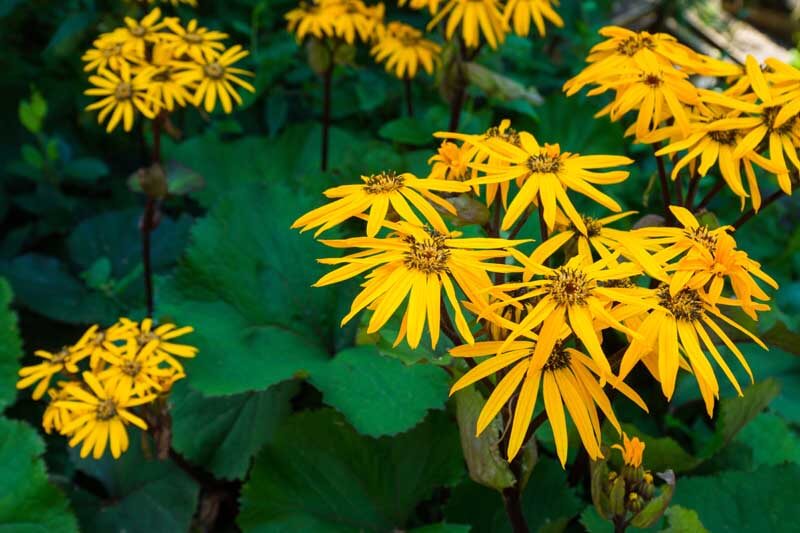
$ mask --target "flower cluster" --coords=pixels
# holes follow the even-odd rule
[[[81,458],[91,453],[98,460],[108,447],[115,459],[128,449],[127,425],[132,424],[146,431],[147,425],[141,415],[134,412],[134,408],[153,403],[167,395],[176,381],[185,377],[183,366],[177,358],[192,358],[198,353],[195,347],[174,342],[177,338],[194,331],[191,327],[178,328],[172,324],[154,325],[151,319],[144,319],[141,323],[122,318],[108,329],[101,329],[96,325],[89,328],[77,343],[54,352],[39,350],[34,354],[42,359],[41,363],[20,368],[17,389],[24,389],[35,385],[32,396],[37,400],[48,394],[49,403],[44,413],[42,424],[47,433],[54,431],[69,438],[69,444],[74,447],[82,443]]]
[[[588,95],[613,92],[613,100],[598,113],[617,120],[631,111],[636,111],[636,121],[627,131],[640,142],[654,145],[658,155],[677,156],[672,172],[673,181],[687,168],[692,181],[699,181],[715,167],[721,179],[740,200],[743,209],[748,199],[756,213],[763,203],[758,170],[776,177],[780,190],[789,195],[792,190],[792,176],[800,172],[800,159],[796,150],[800,145],[800,102],[796,97],[800,92],[800,69],[771,58],[762,66],[749,55],[744,68],[697,53],[665,34],[638,33],[616,27],[606,27],[599,32],[608,39],[594,47],[587,60],[591,64],[563,86],[567,94],[572,95],[588,85],[594,85]],[[692,82],[692,74],[724,78],[728,87],[720,91],[698,88]]]
[[[253,92],[255,88],[242,76],[252,76],[252,72],[233,66],[249,54],[238,45],[227,48],[223,42],[227,38],[227,34],[202,27],[193,19],[185,27],[174,17],[161,18],[160,8],[155,8],[140,20],[126,17],[124,26],[99,36],[83,57],[86,72],[96,72],[88,78],[92,86],[85,94],[100,98],[88,106],[86,110],[99,110],[98,119],[100,123],[107,119],[106,129],[110,132],[121,122],[125,131],[131,131],[137,113],[151,120],[163,112],[171,112],[177,107],[193,105],[212,113],[219,102],[226,113],[231,113],[234,103],[239,104],[243,101],[237,87]]]
[[[426,331],[434,348],[442,331],[455,344],[450,355],[469,362],[468,369],[453,385],[451,393],[479,383],[491,389],[477,422],[478,434],[507,409],[513,413],[504,447],[509,459],[514,458],[526,441],[541,390],[543,410],[552,427],[558,458],[565,464],[568,446],[567,415],[571,418],[591,459],[602,458],[600,412],[618,431],[622,431],[603,386],[609,385],[646,411],[645,401],[623,381],[640,361],[670,399],[680,370],[693,375],[711,416],[720,387],[712,364],[718,366],[740,394],[742,389],[715,343],[724,343],[749,374],[747,361],[723,327],[737,330],[763,347],[761,341],[731,318],[731,311],[740,310],[754,318],[769,307],[761,283],[778,286],[736,243],[730,227],[709,227],[700,223],[686,207],[670,207],[679,225],[623,230],[613,226],[632,215],[600,188],[627,180],[629,158],[612,155],[580,155],[539,140],[529,132],[514,130],[507,120],[480,135],[438,132],[444,140],[426,178],[389,172],[363,177],[363,183],[332,188],[324,193],[334,201],[299,218],[293,226],[305,230],[317,228],[317,236],[351,218],[366,221],[365,236],[320,241],[328,247],[354,250],[349,255],[319,260],[337,267],[315,284],[323,286],[367,274],[343,324],[365,309],[371,311],[366,332],[377,332],[396,314],[401,321],[395,344],[405,339],[412,348],[417,347]],[[486,235],[467,238],[450,227],[459,220],[463,196],[494,210],[496,223],[486,222]],[[528,253],[522,251],[529,239],[517,239],[531,214],[538,212],[543,240]],[[579,212],[574,203],[576,192],[616,214],[596,219]],[[614,352],[606,346],[613,337]]]

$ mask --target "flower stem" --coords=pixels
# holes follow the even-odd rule
[[[330,64],[323,74],[323,105],[322,128],[321,155],[321,170],[326,172],[328,165],[329,135],[330,120],[331,102],[332,77],[335,64],[331,52]]]
[[[521,502],[521,494],[518,488],[518,483],[513,486],[503,489],[502,494],[505,510],[514,533],[528,533],[529,529],[522,511]]]
[[[154,310],[154,303],[151,256],[151,235],[155,226],[156,204],[156,199],[148,193],[140,225],[141,238],[142,244],[142,258],[147,316],[152,317]],[[151,121],[153,138],[152,165],[160,165],[162,160],[161,153],[161,148],[162,122],[165,115],[159,114]]]
[[[689,185],[683,206],[688,210],[693,211],[693,207],[692,206],[698,189],[700,178],[699,174],[695,172],[691,176]]]
[[[719,177],[718,180],[712,188],[703,198],[698,206],[694,210],[696,213],[702,209],[706,208],[715,195],[723,189],[725,185],[725,180],[721,177]]]
[[[408,76],[404,76],[404,81],[405,95],[407,116],[412,117],[413,115],[413,100],[412,85],[411,80]]]
[[[735,222],[731,225],[736,229],[738,229],[756,215],[756,212],[752,207],[746,212]],[[766,198],[761,204],[760,209],[762,209],[773,203],[777,200],[784,195],[783,191],[779,189]]]
[[[665,167],[662,156],[655,155],[660,148],[660,143],[654,143],[652,146],[654,156],[656,159],[658,170],[663,203],[665,220],[668,225],[672,225],[674,221],[674,218],[669,208],[671,204],[671,199],[669,185],[669,181],[667,177]]]

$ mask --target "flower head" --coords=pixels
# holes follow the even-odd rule
[[[623,456],[623,460],[626,465],[636,468],[640,467],[642,464],[643,453],[645,448],[645,443],[634,436],[631,440],[626,433],[623,433],[623,445],[618,444],[614,444],[612,448],[620,450]]]
[[[225,113],[231,113],[233,109],[233,102],[241,105],[243,101],[235,86],[239,86],[250,92],[255,92],[255,88],[249,83],[244,80],[240,76],[252,76],[252,72],[232,66],[238,61],[249,55],[248,51],[242,49],[241,45],[236,45],[222,52],[218,57],[210,59],[206,57],[196,59],[194,63],[186,63],[183,70],[173,77],[174,82],[182,85],[191,84],[197,84],[194,94],[192,103],[198,107],[202,105],[207,112],[211,113],[216,107],[218,99]]]
[[[398,22],[390,22],[379,34],[376,44],[372,47],[371,52],[377,62],[386,61],[385,69],[401,79],[413,79],[416,75],[420,66],[429,74],[433,73],[434,67],[439,61],[440,46],[435,43],[422,37],[422,32],[406,24]]]
[[[319,39],[334,37],[336,32],[335,25],[337,18],[343,14],[344,9],[342,4],[337,0],[313,0],[313,2],[301,2],[298,7],[286,13],[285,17],[288,23],[288,30],[294,33],[299,42],[310,36]]]
[[[554,9],[552,4],[558,5],[558,0],[510,0],[506,5],[504,11],[504,15],[506,22],[512,21],[514,32],[520,36],[529,36],[531,21],[532,19],[540,36],[544,37],[546,33],[545,28],[545,19],[551,23],[558,27],[563,27],[564,24],[562,19]]]
[[[437,25],[447,16],[447,22],[445,28],[445,36],[448,40],[452,39],[459,25],[461,29],[461,37],[466,47],[475,49],[479,46],[482,36],[492,49],[496,49],[505,39],[507,31],[507,24],[501,12],[501,3],[497,0],[448,0],[444,6],[429,23],[427,27],[428,32]]]
[[[166,38],[170,38],[168,34],[158,31],[164,28],[169,19],[158,21],[161,17],[161,12],[160,8],[156,7],[139,21],[130,17],[124,17],[125,26],[118,31],[120,39],[123,41],[123,47],[126,51],[134,53],[140,58],[144,58],[147,44],[159,42]]]
[[[174,56],[179,57],[186,55],[196,61],[212,60],[218,57],[225,48],[223,42],[229,35],[222,32],[209,30],[198,25],[197,20],[191,20],[184,28],[176,18],[167,21],[167,26],[178,38],[172,41]]]
[[[40,399],[48,389],[51,379],[56,375],[62,372],[73,374],[80,372],[77,363],[90,354],[83,352],[76,352],[66,346],[56,352],[50,352],[43,350],[37,350],[33,354],[44,360],[40,363],[21,368],[18,373],[20,377],[16,385],[16,389],[24,389],[38,382],[32,394],[34,400]]]
[[[131,131],[136,114],[140,113],[148,118],[154,118],[153,101],[147,96],[150,78],[153,73],[152,69],[144,69],[132,76],[130,67],[123,63],[123,67],[118,74],[107,70],[101,70],[95,75],[89,77],[89,81],[93,84],[92,88],[86,90],[83,94],[101,97],[99,100],[87,106],[86,110],[100,110],[97,121],[101,123],[108,117],[106,129],[110,133],[121,121],[125,131]]]

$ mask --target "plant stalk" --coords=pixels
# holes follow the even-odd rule
[[[660,182],[660,186],[662,195],[662,201],[664,209],[664,215],[667,225],[673,225],[674,221],[674,218],[669,208],[672,202],[671,200],[668,177],[667,176],[662,156],[655,155],[660,148],[660,143],[654,143],[652,146],[654,158],[656,158]]]
[[[731,225],[736,229],[738,229],[756,215],[756,211],[751,207],[748,211],[741,215],[739,219]],[[763,209],[776,201],[784,195],[783,191],[779,189],[767,197],[761,204],[760,209]]]
[[[413,110],[413,103],[412,80],[408,76],[404,76],[404,83],[406,106],[406,111],[408,116],[412,117],[414,113]]]
[[[334,67],[333,54],[331,51],[330,64],[323,74],[323,105],[322,128],[321,155],[321,169],[323,172],[327,170],[328,166],[329,138],[332,80]]]

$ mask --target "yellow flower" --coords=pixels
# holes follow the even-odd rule
[[[641,274],[641,269],[632,263],[618,263],[615,255],[588,265],[581,256],[572,257],[565,265],[553,268],[534,263],[518,250],[510,249],[510,253],[526,268],[526,279],[535,274],[539,279],[497,285],[492,292],[506,305],[530,300],[536,304],[517,325],[500,316],[495,315],[487,317],[511,331],[504,342],[505,347],[520,336],[539,337],[530,365],[540,368],[544,365],[566,326],[579,338],[605,378],[611,375],[611,369],[598,337],[598,329],[613,328],[632,336],[637,335],[614,317],[608,306],[620,303],[639,307],[643,312],[649,305],[641,297],[647,294],[645,289],[638,287],[616,287],[610,282],[629,278]],[[512,297],[503,295],[509,291],[517,291],[520,295]],[[532,334],[539,327],[538,334]]]
[[[428,32],[442,21],[444,17],[449,15],[445,28],[445,38],[451,41],[457,27],[461,25],[461,36],[466,47],[475,49],[479,47],[481,35],[493,50],[506,39],[507,25],[501,11],[501,3],[497,0],[448,0],[446,4],[427,25]]]
[[[699,101],[698,91],[688,79],[687,74],[670,66],[666,68],[658,62],[655,55],[646,50],[634,57],[635,66],[622,71],[614,79],[601,82],[597,88],[590,90],[587,94],[592,96],[613,88],[616,92],[615,100],[595,116],[609,115],[614,122],[633,109],[638,109],[635,131],[637,139],[643,139],[669,117],[674,119],[676,124],[683,135],[688,135],[690,131],[688,115],[684,105],[696,105]]]
[[[569,97],[590,83],[603,83],[615,79],[621,72],[637,66],[636,57],[645,54],[653,54],[658,64],[667,69],[676,66],[683,72],[715,76],[734,75],[738,73],[738,67],[733,64],[715,60],[697,53],[680,43],[672,36],[662,33],[635,32],[616,26],[607,26],[600,29],[599,33],[607,39],[593,47],[587,59],[590,64],[579,74],[565,83],[564,89]]]
[[[376,27],[383,20],[384,10],[384,5],[381,3],[368,7],[360,0],[340,0],[342,7],[341,12],[334,18],[333,23],[336,37],[340,38],[347,43],[352,45],[357,37],[363,42],[370,42]]]
[[[631,440],[626,433],[623,433],[623,445],[615,444],[611,447],[620,450],[623,456],[623,460],[626,465],[636,468],[641,467],[645,447],[645,443],[634,436]]]
[[[187,101],[191,102],[193,98],[190,90],[194,82],[188,81],[186,77],[179,76],[181,64],[173,58],[174,49],[171,44],[160,43],[153,46],[151,63],[155,68],[150,75],[147,87],[147,97],[152,104],[154,113],[158,114],[162,107],[171,112],[177,105],[183,107]]]
[[[695,376],[709,415],[713,414],[714,399],[719,397],[719,385],[712,367],[704,352],[703,347],[710,353],[714,360],[740,395],[741,389],[735,376],[717,349],[706,328],[710,329],[735,355],[752,380],[752,373],[741,351],[713,319],[718,319],[741,332],[766,350],[765,345],[753,334],[726,316],[700,292],[689,288],[684,288],[673,295],[667,283],[654,290],[656,297],[655,305],[637,329],[639,336],[633,339],[622,358],[619,378],[624,379],[636,363],[652,351],[657,350],[658,375],[663,393],[668,399],[672,397],[679,367],[685,359]]]
[[[159,342],[149,342],[141,346],[135,337],[129,337],[123,349],[109,357],[110,364],[108,368],[96,375],[103,384],[107,382],[111,388],[123,388],[131,391],[132,395],[144,396],[161,390],[160,379],[167,378],[174,375],[172,368],[161,366],[162,359],[155,355],[155,350],[159,346]]]
[[[89,80],[94,86],[83,93],[87,95],[103,97],[99,100],[87,106],[86,110],[100,110],[97,123],[101,123],[110,116],[106,128],[107,132],[111,132],[121,120],[125,131],[131,131],[137,111],[148,118],[154,118],[153,103],[147,95],[149,79],[153,69],[146,69],[139,72],[132,77],[130,68],[124,64],[118,75],[108,70],[100,70],[96,75],[90,76]]]
[[[337,18],[343,14],[344,10],[343,5],[337,0],[314,0],[313,3],[301,2],[299,7],[287,12],[285,17],[288,22],[288,31],[295,33],[297,41],[301,41],[310,35],[318,39],[331,38],[335,36],[335,23]]]
[[[109,355],[118,351],[118,347],[115,343],[123,341],[136,334],[135,323],[124,323],[118,322],[107,329],[100,331],[99,326],[95,325],[91,326],[71,349],[75,353],[76,357],[82,358],[86,356],[90,356],[90,368],[94,371],[99,371],[102,363],[108,360]]]
[[[785,171],[785,168],[779,167],[752,149],[735,157],[736,148],[741,142],[745,132],[739,129],[725,129],[729,119],[735,123],[739,119],[740,111],[735,110],[724,113],[714,106],[700,105],[695,108],[696,114],[691,117],[690,134],[675,141],[657,152],[659,156],[684,151],[685,155],[674,164],[671,176],[674,181],[682,169],[687,165],[695,166],[699,159],[698,175],[704,177],[715,163],[719,169],[719,173],[733,193],[740,197],[742,207],[749,196],[742,182],[741,167],[744,165],[753,205],[756,210],[760,207],[761,198],[752,164],[754,163],[764,169],[775,174]]]
[[[183,367],[175,357],[194,358],[199,350],[193,346],[171,342],[172,340],[195,331],[190,325],[178,328],[173,324],[169,323],[161,324],[154,328],[153,320],[147,317],[139,325],[123,317],[119,322],[134,324],[136,339],[140,347],[144,347],[151,343],[155,344],[153,353],[157,359],[164,361],[177,370],[183,373]]]
[[[476,152],[475,148],[465,143],[460,146],[454,143],[443,141],[440,146],[436,155],[432,156],[428,159],[428,164],[433,166],[428,179],[459,181],[464,181],[468,179],[468,166]]]
[[[81,59],[86,62],[83,70],[88,72],[94,70],[109,69],[116,72],[120,71],[124,63],[128,65],[135,63],[142,58],[134,52],[126,49],[123,46],[124,40],[116,33],[112,32],[101,35],[93,44],[94,47],[85,52]]]
[[[597,376],[602,376],[603,372],[594,361],[576,349],[565,346],[560,337],[547,353],[544,365],[535,363],[537,344],[529,341],[515,341],[509,344],[498,341],[479,342],[472,346],[459,346],[449,352],[455,357],[470,357],[491,356],[469,371],[452,386],[451,394],[481,379],[506,368],[510,368],[498,382],[480,413],[477,423],[477,434],[481,433],[519,388],[507,452],[509,462],[515,457],[523,444],[541,387],[544,407],[553,432],[558,457],[563,467],[566,463],[568,442],[564,405],[578,431],[582,442],[591,459],[601,458],[601,426],[597,411],[598,407],[619,433],[621,428]],[[619,391],[646,411],[646,405],[636,392],[620,381],[614,385]]]
[[[530,32],[530,24],[532,18],[541,37],[545,36],[545,19],[558,27],[563,27],[563,21],[553,8],[553,4],[558,5],[558,0],[509,0],[505,7],[504,16],[507,23],[512,20],[515,33],[520,36],[527,36]]]
[[[57,389],[52,388],[47,391],[50,401],[43,414],[42,425],[46,433],[49,434],[54,430],[61,433],[65,425],[70,422],[71,418],[70,411],[58,403],[62,400],[66,400],[70,395],[66,389],[68,382],[59,382]]]
[[[228,38],[228,34],[222,32],[209,30],[206,28],[198,26],[197,20],[190,20],[185,29],[177,19],[171,19],[166,22],[167,27],[179,38],[170,43],[174,46],[174,55],[177,59],[185,54],[196,61],[202,61],[205,59],[210,61],[218,57],[225,47],[221,41]]]
[[[774,168],[783,169],[776,174],[780,188],[787,194],[791,194],[792,186],[784,155],[788,158],[795,170],[800,171],[800,163],[796,147],[800,145],[800,121],[797,114],[787,115],[783,110],[789,106],[770,86],[757,61],[749,55],[746,61],[746,74],[754,92],[760,103],[754,103],[743,97],[734,98],[730,96],[708,91],[703,92],[703,100],[731,109],[736,109],[755,116],[719,120],[711,126],[717,129],[735,129],[747,132],[734,150],[733,157],[740,157],[755,150],[761,151],[761,143],[765,144],[769,151],[769,157]],[[782,118],[783,122],[779,121],[778,117]]]
[[[167,34],[158,32],[166,25],[168,19],[159,22],[161,15],[160,8],[156,7],[149,13],[139,21],[129,17],[124,17],[125,27],[118,30],[121,39],[123,39],[123,47],[127,52],[134,53],[141,58],[145,58],[145,52],[148,43],[154,43],[159,42],[165,38],[169,38]]]
[[[114,387],[108,382],[102,383],[90,372],[83,372],[83,378],[88,390],[78,385],[72,384],[67,387],[69,399],[57,401],[57,405],[70,411],[71,420],[63,428],[62,432],[71,436],[69,444],[72,448],[83,442],[79,456],[86,457],[91,451],[95,459],[100,459],[108,445],[114,458],[118,458],[128,447],[129,442],[126,427],[130,423],[146,431],[147,425],[143,420],[131,412],[130,408],[153,401],[155,395],[133,398],[130,389],[124,387]]]
[[[500,250],[526,241],[480,238],[459,238],[461,233],[441,234],[433,230],[402,222],[392,225],[397,231],[386,238],[361,237],[341,240],[322,240],[323,244],[336,248],[357,248],[363,250],[348,256],[319,260],[322,264],[343,265],[319,279],[313,286],[319,287],[343,281],[370,270],[361,292],[354,300],[349,313],[342,320],[343,325],[368,306],[375,308],[368,327],[368,333],[374,333],[383,326],[408,297],[408,301],[396,343],[407,337],[408,344],[414,349],[418,346],[425,326],[426,318],[433,348],[437,344],[440,331],[440,308],[443,289],[454,311],[456,328],[469,343],[473,343],[473,336],[461,310],[453,282],[455,281],[467,297],[480,307],[485,306],[486,292],[492,284],[487,272],[518,272],[520,268],[491,261],[508,257],[508,251]]]
[[[205,58],[198,60],[193,64],[185,64],[186,69],[179,73],[174,78],[175,82],[181,84],[198,83],[192,103],[198,107],[202,104],[205,110],[210,113],[215,109],[218,99],[226,113],[231,113],[233,108],[232,100],[241,105],[243,101],[233,84],[237,85],[251,92],[255,92],[255,88],[249,83],[243,80],[240,76],[253,76],[252,72],[231,66],[248,55],[248,51],[242,49],[241,45],[235,45],[212,60]]]
[[[509,205],[502,222],[501,229],[508,231],[537,197],[543,206],[544,218],[549,230],[554,228],[558,205],[562,208],[569,219],[582,233],[586,232],[585,224],[566,193],[566,189],[571,189],[588,197],[615,212],[621,211],[620,206],[612,199],[594,187],[591,183],[604,184],[618,183],[627,179],[629,172],[620,170],[600,173],[595,169],[631,164],[633,160],[620,156],[584,156],[561,151],[559,145],[540,145],[529,132],[519,132],[520,147],[505,143],[502,153],[497,150],[497,159],[504,162],[500,164],[471,164],[472,168],[485,172],[485,176],[471,180],[470,184],[482,184],[499,183],[517,180],[522,182],[520,189]]]
[[[439,6],[441,0],[398,0],[398,6],[403,7],[407,2],[411,9],[419,10],[428,9],[431,15],[435,15],[437,13]]]
[[[569,242],[576,241],[578,255],[588,263],[592,263],[596,260],[592,250],[593,248],[600,259],[608,259],[615,253],[619,253],[623,257],[635,263],[650,275],[658,279],[662,279],[666,277],[658,261],[648,253],[643,238],[630,231],[619,230],[608,227],[611,223],[636,213],[634,210],[598,219],[582,215],[582,219],[586,228],[586,233],[581,233],[573,225],[551,237],[536,248],[528,259],[535,264],[542,264],[556,252]]]
[[[455,215],[455,208],[448,202],[430,191],[454,192],[453,193],[468,191],[469,187],[461,183],[435,179],[420,179],[409,173],[397,174],[393,172],[384,172],[379,174],[361,177],[364,183],[335,187],[324,191],[325,197],[338,199],[300,217],[293,223],[292,228],[299,228],[304,231],[319,227],[315,236],[339,224],[348,219],[362,214],[369,209],[367,220],[367,236],[374,237],[383,225],[390,206],[406,220],[417,225],[424,225],[411,208],[416,207],[439,233],[447,233],[447,228],[441,216],[431,204],[432,203]]]
[[[415,77],[421,65],[428,74],[432,74],[435,66],[439,61],[440,46],[435,43],[422,37],[422,32],[406,24],[391,21],[379,35],[377,42],[372,48],[370,53],[374,56],[376,62],[386,61],[385,69],[401,79],[411,79]]]
[[[434,136],[440,138],[461,140],[463,144],[460,149],[453,143],[442,142],[438,155],[430,158],[428,162],[435,161],[432,175],[440,176],[443,172],[446,179],[450,173],[462,180],[466,179],[467,168],[470,163],[479,164],[486,164],[493,167],[508,165],[509,161],[496,157],[496,152],[503,152],[503,146],[509,144],[517,148],[521,148],[519,133],[511,127],[509,119],[503,119],[499,125],[489,128],[483,135],[467,134],[455,132],[435,132]],[[486,204],[491,206],[499,190],[504,209],[507,205],[507,200],[511,182],[505,181],[500,183],[490,183],[486,185],[485,196]],[[475,186],[476,194],[479,187]],[[477,174],[473,171],[473,177]]]
[[[24,389],[38,382],[32,394],[34,400],[40,399],[48,389],[51,380],[53,376],[63,371],[73,374],[80,372],[77,363],[89,355],[85,352],[72,352],[69,347],[64,347],[57,352],[53,353],[43,350],[38,350],[33,353],[38,357],[45,360],[41,363],[21,368],[18,373],[21,378],[16,385],[16,389]]]

